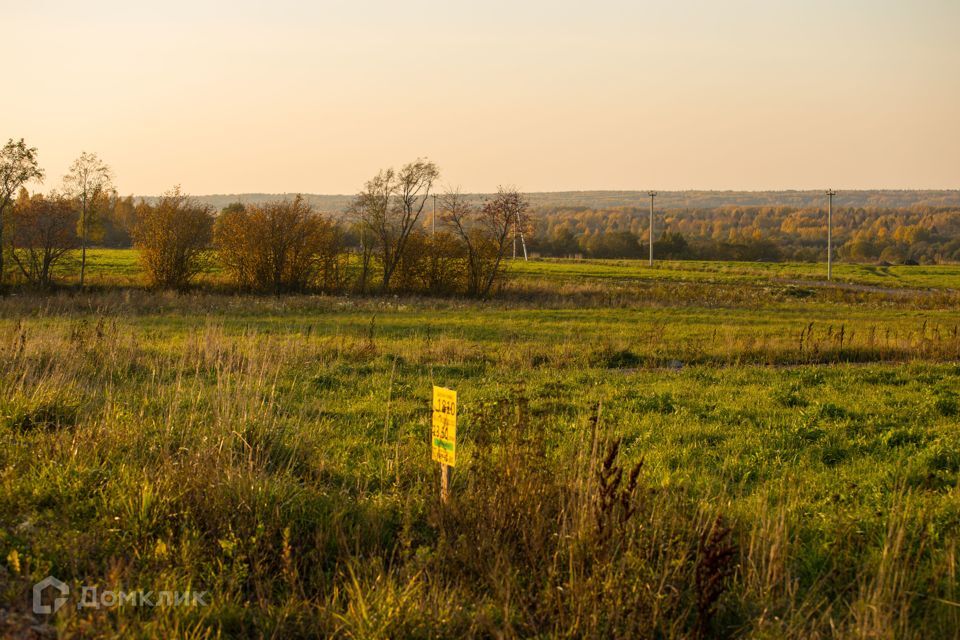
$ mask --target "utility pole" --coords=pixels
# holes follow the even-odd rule
[[[828,189],[825,193],[828,198],[828,224],[827,247],[827,276],[828,280],[832,280],[832,201],[836,193],[833,189]]]
[[[517,259],[517,242],[518,236],[521,243],[523,253],[524,261],[528,261],[528,254],[523,233],[521,217],[519,212],[517,212],[514,226],[513,243],[512,259]]]
[[[523,233],[522,224],[519,211],[518,210],[516,217],[516,227],[519,234],[520,239],[522,247],[524,259],[525,262],[528,261],[528,257],[527,250]],[[514,255],[516,252],[516,245],[514,241]]]
[[[432,236],[435,236],[436,230],[436,223],[437,201],[437,195],[433,194],[433,202],[432,225]]]
[[[647,192],[650,198],[649,219],[649,266],[652,267],[654,263],[654,200],[658,193],[652,190]]]

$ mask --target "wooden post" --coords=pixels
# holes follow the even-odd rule
[[[441,503],[446,504],[448,500],[449,492],[449,473],[450,467],[445,464],[441,464],[440,467],[441,471],[440,494]]]

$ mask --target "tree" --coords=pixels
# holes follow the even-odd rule
[[[64,187],[66,192],[77,200],[79,207],[78,231],[81,247],[80,286],[84,286],[86,255],[90,226],[95,220],[96,213],[104,192],[108,190],[111,182],[111,173],[109,167],[101,161],[95,153],[82,152],[71,166],[69,172],[64,178]]]
[[[193,278],[203,270],[212,232],[213,218],[210,208],[193,202],[176,187],[165,194],[154,205],[142,201],[137,209],[137,222],[133,232],[134,245],[138,250],[149,284],[154,287],[182,290],[187,288]]]
[[[497,194],[477,209],[457,190],[443,195],[443,219],[451,226],[464,245],[467,263],[467,294],[486,298],[503,274],[502,266],[513,236],[518,228],[529,228],[528,208],[529,204],[517,190],[500,187]]]
[[[304,291],[315,286],[330,290],[339,287],[342,271],[341,266],[342,244],[340,229],[335,223],[315,213],[301,197],[297,196],[293,201],[280,201],[245,207],[232,205],[223,210],[214,226],[214,244],[221,262],[237,284],[243,287],[272,292]]]
[[[76,232],[77,214],[70,200],[55,194],[48,197],[39,194],[29,197],[24,193],[12,211],[9,239],[11,256],[23,275],[31,284],[46,287],[52,284],[54,266],[71,251],[77,247],[78,241]]]
[[[442,228],[435,233],[429,233],[419,228],[410,235],[393,278],[394,288],[403,291],[422,291],[435,295],[449,294],[457,290],[464,281],[464,253],[460,239]]]
[[[580,253],[580,247],[574,234],[568,227],[560,227],[554,234],[552,239],[548,244],[550,253],[555,256],[568,257]]]
[[[591,237],[587,243],[587,248],[591,257],[602,258],[637,258],[644,254],[640,242],[640,238],[635,234],[629,231],[608,231]]]
[[[351,221],[350,230],[359,244],[360,258],[360,270],[355,282],[356,292],[363,294],[367,293],[373,255],[373,246],[365,217],[366,213],[364,207],[367,200],[362,193],[349,206],[346,212],[347,219]]]
[[[463,283],[465,272],[465,252],[459,239],[453,234],[446,230],[437,230],[436,233],[422,234],[424,241],[424,248],[423,252],[425,268],[423,272],[422,281],[425,290],[432,294],[439,295],[451,293],[460,288]]]
[[[105,246],[118,248],[131,246],[131,232],[135,225],[136,206],[132,196],[121,197],[114,191],[109,194],[105,194],[100,198],[104,203],[101,209],[100,224],[102,234],[100,240]]]
[[[855,262],[863,262],[876,260],[880,252],[881,252],[874,243],[867,239],[859,239],[846,243],[838,253],[841,257],[846,257]]]
[[[23,138],[18,141],[9,140],[0,151],[0,286],[3,282],[4,268],[2,247],[3,243],[3,231],[6,214],[12,208],[14,195],[26,184],[34,180],[41,182],[45,174],[38,166],[36,148],[26,146]]]
[[[688,255],[689,245],[685,237],[680,232],[674,232],[664,231],[659,240],[655,241],[654,246],[655,254],[665,259],[681,259],[689,257]]]
[[[439,176],[439,171],[435,164],[425,159],[420,159],[404,166],[398,171],[391,169],[383,170],[366,183],[364,191],[359,194],[352,205],[353,210],[363,212],[361,223],[364,229],[369,231],[376,245],[383,272],[381,284],[381,291],[389,289],[391,279],[401,260],[410,235],[414,230],[428,198],[433,184]]]

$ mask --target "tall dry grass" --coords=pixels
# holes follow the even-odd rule
[[[602,406],[588,407],[576,431],[561,439],[533,415],[522,387],[475,406],[469,414],[469,453],[453,475],[453,500],[444,506],[436,499],[434,468],[425,456],[425,414],[402,404],[404,379],[376,368],[387,358],[425,368],[490,359],[501,368],[537,354],[533,350],[489,355],[465,338],[386,337],[373,319],[362,332],[338,334],[272,331],[213,318],[175,337],[115,314],[117,307],[204,309],[202,299],[101,300],[83,315],[66,310],[77,301],[49,299],[11,323],[0,348],[2,431],[0,512],[4,543],[24,550],[21,569],[3,568],[12,595],[49,572],[78,584],[210,589],[214,604],[204,610],[64,610],[54,622],[61,635],[344,637],[718,637],[873,638],[948,637],[957,630],[956,539],[930,539],[934,516],[922,499],[905,490],[889,506],[886,531],[809,541],[803,506],[792,503],[788,493],[765,496],[749,511],[732,508],[729,497],[739,489],[718,484],[710,494],[662,484],[626,446]],[[329,383],[325,373],[343,364],[387,377],[380,410],[349,406],[354,389],[343,389],[337,407],[310,397],[310,389]],[[928,326],[901,337],[913,348],[925,341],[931,358],[953,353],[955,336]],[[837,331],[804,328],[802,354],[840,349]],[[560,348],[547,354],[566,367],[587,366],[606,351],[579,354]],[[724,349],[749,353],[775,347],[735,341]],[[258,301],[267,309],[284,309],[303,300]],[[842,350],[870,343],[844,332]],[[829,563],[810,567],[823,553],[820,544],[830,543]],[[12,610],[23,603],[8,593],[4,606]],[[659,349],[654,330],[646,344]]]

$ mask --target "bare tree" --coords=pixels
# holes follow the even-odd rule
[[[78,230],[81,247],[80,286],[84,286],[86,256],[86,251],[89,238],[89,230],[102,194],[109,189],[111,182],[111,172],[108,166],[94,153],[82,152],[71,166],[69,172],[63,179],[65,192],[75,198],[80,208]]]
[[[45,287],[52,284],[54,266],[71,251],[77,247],[78,240],[76,231],[77,215],[69,199],[55,194],[48,197],[39,194],[29,197],[25,195],[18,200],[11,217],[11,232],[9,238],[11,256],[25,278],[32,284]]]
[[[517,190],[500,187],[497,194],[483,203],[479,208],[474,206],[458,191],[449,192],[442,197],[443,217],[461,240],[466,250],[467,264],[467,294],[483,297],[488,296],[496,284],[503,276],[503,264],[513,236],[524,229],[528,229],[530,222],[527,212],[529,204]]]
[[[398,171],[391,169],[382,171],[366,183],[364,191],[359,194],[352,205],[353,210],[363,211],[361,224],[371,235],[376,244],[383,271],[381,290],[386,291],[403,255],[407,242],[421,215],[434,182],[439,176],[439,170],[434,163],[423,158],[404,166]]]
[[[27,147],[22,138],[16,142],[10,138],[0,151],[0,248],[3,244],[3,230],[6,214],[12,208],[14,197],[24,185],[34,180],[42,181],[45,173],[38,167],[37,156],[37,148]],[[2,285],[4,273],[3,253],[0,249],[0,285]]]
[[[475,224],[478,211],[459,190],[455,189],[443,194],[440,199],[441,207],[441,218],[450,226],[461,241],[465,249],[467,266],[466,273],[466,288],[469,295],[478,295],[482,287],[484,269],[482,257],[483,239],[477,232]]]

